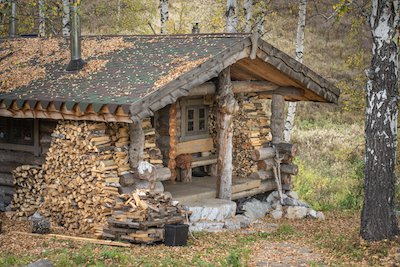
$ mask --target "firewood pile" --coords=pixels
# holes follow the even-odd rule
[[[142,127],[144,132],[145,138],[145,143],[144,147],[143,160],[148,162],[156,166],[157,167],[163,167],[163,160],[161,152],[159,148],[157,147],[156,142],[156,135],[155,128],[153,128],[150,119],[146,119],[142,121]]]
[[[129,194],[124,194],[117,197],[112,206],[112,216],[108,218],[108,225],[101,231],[96,232],[97,235],[105,239],[118,240],[122,240],[134,243],[152,243],[164,240],[164,224],[173,224],[182,223],[186,220],[185,212],[176,201],[172,201],[172,196],[168,193],[159,193],[141,190],[137,190]]]
[[[292,182],[292,176],[298,174],[298,166],[293,163],[293,159],[296,153],[297,147],[296,145],[288,143],[281,143],[275,144],[269,143],[265,143],[261,148],[255,149],[252,153],[252,159],[257,162],[257,168],[259,169],[250,176],[256,179],[266,180],[271,179],[276,179],[277,176],[281,177],[281,184],[290,186]]]
[[[12,204],[12,208],[19,211],[14,214],[14,218],[23,217],[31,217],[40,206],[41,202],[41,198],[42,192],[44,188],[44,172],[40,166],[30,165],[24,165],[19,167],[18,167],[13,171],[14,183],[16,190],[13,200]]]
[[[270,129],[270,113],[266,111],[270,110],[268,102],[270,100],[263,99],[259,99],[257,95],[248,94],[244,96],[237,96],[239,106],[239,110],[235,115],[233,121],[234,126],[233,143],[233,176],[246,177],[257,171],[257,163],[252,158],[252,151],[262,146],[262,144],[271,140]],[[216,141],[216,123],[215,112],[212,112],[211,116],[215,116],[209,119],[209,129],[213,136],[214,142]],[[214,104],[214,109],[216,108]]]

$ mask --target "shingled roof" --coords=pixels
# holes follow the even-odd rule
[[[30,113],[34,108],[45,112],[70,111],[81,115],[81,119],[89,119],[83,114],[101,112],[126,116],[126,122],[133,118],[144,118],[166,105],[174,102],[177,98],[187,95],[192,88],[216,77],[223,68],[232,65],[232,78],[239,80],[269,80],[283,86],[288,85],[307,90],[304,99],[292,99],[337,103],[339,91],[327,81],[297,61],[260,39],[256,40],[256,49],[250,34],[201,34],[197,35],[127,36],[119,37],[111,36],[85,37],[83,41],[83,58],[88,63],[85,68],[78,73],[69,73],[65,71],[69,55],[68,41],[62,38],[44,39],[5,39],[0,45],[0,116],[29,117],[38,116]],[[252,47],[257,56],[256,60],[249,58]],[[17,110],[24,111],[15,116]]]

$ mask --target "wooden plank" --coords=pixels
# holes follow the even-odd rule
[[[215,164],[217,163],[218,159],[216,155],[210,155],[212,156],[203,157],[193,158],[192,163],[192,168],[198,167],[201,166],[205,166]]]
[[[276,182],[273,180],[265,180],[267,181],[263,181],[259,187],[251,190],[240,192],[233,194],[231,199],[233,200],[237,200],[238,199],[252,196],[266,192],[276,190],[277,186],[276,187]]]
[[[13,187],[14,185],[14,179],[12,174],[10,173],[0,173],[0,186],[8,186]]]
[[[190,153],[207,152],[213,150],[214,147],[212,138],[207,138],[205,139],[200,139],[179,143],[178,143],[176,151],[176,155]]]
[[[90,238],[78,237],[70,236],[55,234],[46,234],[44,235],[32,233],[13,231],[12,234],[18,234],[25,235],[33,237],[46,238],[52,238],[64,240],[70,240],[80,242],[85,242],[93,244],[102,245],[114,246],[121,247],[132,247],[132,245],[128,243],[118,242],[117,241],[103,240]]]

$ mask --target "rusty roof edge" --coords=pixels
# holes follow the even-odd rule
[[[332,94],[338,99],[341,93],[339,89],[326,79],[305,65],[299,62],[284,52],[278,49],[267,42],[259,38],[259,43],[258,48],[267,54],[275,58],[280,60],[285,66],[291,69],[297,73],[301,75],[308,80],[319,86],[322,90],[327,91]],[[312,88],[308,88],[306,84],[302,81],[297,81],[303,84],[309,89],[322,97],[325,97],[318,92],[317,92]],[[279,70],[290,76],[290,74],[285,72],[281,67],[271,64]],[[339,102],[336,99],[335,103]],[[296,80],[298,79],[292,77]]]

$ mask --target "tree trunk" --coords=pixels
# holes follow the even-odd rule
[[[284,122],[284,111],[285,101],[283,96],[278,94],[273,94],[272,96],[271,107],[271,125],[272,143],[275,144],[281,143],[283,142]]]
[[[68,37],[70,34],[70,5],[69,0],[64,0],[62,1],[63,5],[63,14],[62,21],[63,25],[62,30],[62,35],[66,37]]]
[[[227,0],[226,20],[226,31],[229,33],[235,33],[237,32],[238,20],[236,12],[236,9],[237,5],[236,0]]]
[[[160,17],[161,26],[160,30],[161,34],[167,34],[168,32],[167,26],[167,22],[169,17],[169,13],[168,9],[169,7],[168,0],[160,0],[160,13],[161,19]]]
[[[9,26],[9,36],[11,37],[15,37],[17,34],[17,11],[16,0],[11,0],[11,10]]]
[[[299,12],[297,32],[296,41],[296,60],[302,63],[303,61],[304,39],[305,31],[306,14],[307,0],[299,0]],[[288,112],[286,120],[285,125],[284,137],[286,142],[290,142],[293,130],[296,111],[297,103],[295,102],[288,102]]]
[[[219,74],[218,95],[218,152],[217,175],[217,197],[223,199],[231,199],[232,181],[232,157],[233,145],[232,141],[233,133],[233,116],[238,110],[238,104],[233,94],[230,73],[230,67],[228,67]]]
[[[263,36],[264,32],[265,16],[266,6],[266,1],[262,0],[259,0],[258,3],[258,10],[256,22],[256,29],[259,35],[262,36]]]
[[[130,136],[129,158],[129,162],[132,169],[136,170],[139,165],[139,164],[143,159],[143,154],[145,139],[144,134],[140,120],[132,124],[129,124]]]
[[[121,30],[121,0],[118,0],[117,3],[117,22],[118,32],[122,31]]]
[[[39,0],[38,4],[39,10],[39,35],[40,37],[44,37],[46,35],[45,20],[45,5],[44,0]]]
[[[244,0],[244,6],[243,6],[245,21],[245,31],[246,33],[250,33],[252,29],[252,16],[253,0]]]
[[[361,218],[361,236],[367,240],[377,240],[388,239],[399,233],[395,213],[395,186],[396,178],[395,174],[397,127],[398,110],[397,105],[398,96],[397,49],[399,10],[399,1],[393,1],[373,0],[370,21],[373,42],[371,67],[368,73],[368,81],[366,87],[366,123],[365,135],[366,141],[365,158],[364,200]]]

